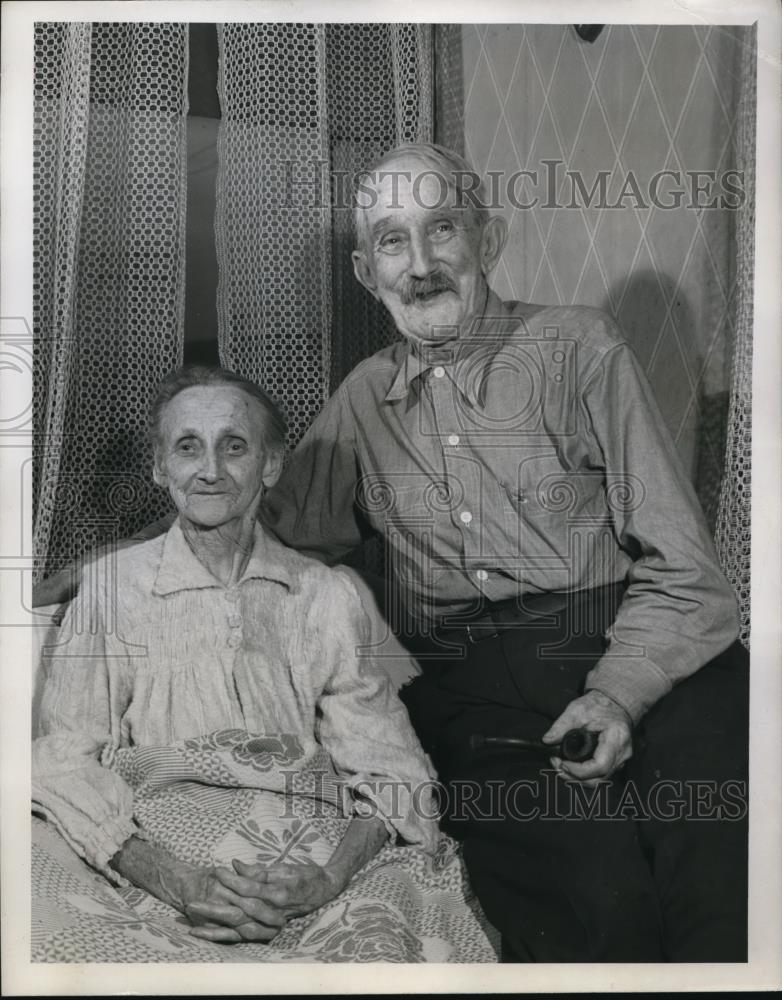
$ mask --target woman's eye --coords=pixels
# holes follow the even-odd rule
[[[435,234],[439,236],[443,235],[447,235],[453,232],[455,228],[452,222],[447,220],[443,220],[436,225],[435,230]]]
[[[239,440],[235,440],[228,443],[228,450],[230,454],[243,454],[246,449],[246,445],[244,441]]]
[[[193,442],[183,441],[178,444],[178,449],[179,453],[184,454],[191,454],[195,451],[195,446]]]

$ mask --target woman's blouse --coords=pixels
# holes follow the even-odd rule
[[[133,819],[133,792],[111,765],[118,748],[164,745],[226,729],[293,735],[312,753],[325,749],[336,773],[352,793],[353,811],[361,813],[370,804],[394,836],[433,851],[437,832],[431,809],[420,807],[432,785],[432,775],[403,706],[382,670],[372,667],[367,654],[373,629],[350,577],[283,546],[256,525],[253,550],[240,581],[225,588],[193,554],[177,520],[167,534],[103,557],[89,566],[65,618],[54,650],[41,706],[41,736],[33,744],[33,799],[81,856],[116,882],[108,861],[131,835],[144,835]]]

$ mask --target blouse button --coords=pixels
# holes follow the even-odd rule
[[[235,628],[241,626],[243,621],[241,614],[231,614],[228,618],[228,623],[230,627]]]
[[[240,599],[240,594],[238,589],[232,589],[225,592],[225,599],[232,603],[237,603]]]
[[[235,634],[233,634],[228,637],[227,644],[229,647],[234,648],[238,647],[242,641],[242,636]]]

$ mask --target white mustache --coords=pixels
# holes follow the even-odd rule
[[[456,291],[454,284],[448,276],[440,273],[436,273],[425,278],[407,278],[402,285],[400,296],[403,305],[412,305],[419,298],[443,291]]]

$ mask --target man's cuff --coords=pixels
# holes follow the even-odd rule
[[[661,698],[671,690],[672,682],[666,673],[652,661],[642,656],[637,657],[614,655],[608,655],[603,657],[586,677],[585,691],[596,690],[606,695],[619,704],[628,714],[634,724]]]

